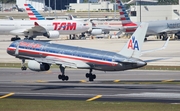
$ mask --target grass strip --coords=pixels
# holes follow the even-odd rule
[[[161,103],[157,103],[139,102],[106,102],[94,101],[88,102],[84,101],[68,100],[42,100],[24,99],[11,99],[7,98],[5,99],[1,99],[0,102],[0,110],[3,111],[179,111],[180,107],[180,104]]]

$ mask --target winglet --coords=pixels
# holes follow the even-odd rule
[[[147,31],[148,25],[148,23],[141,23],[141,24],[136,30],[126,44],[123,48],[119,53],[119,54],[124,56],[129,57],[139,58],[141,55],[142,43],[143,45],[144,39]]]
[[[40,25],[36,22],[34,22],[34,26],[38,26]]]

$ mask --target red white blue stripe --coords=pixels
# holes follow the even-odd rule
[[[26,10],[31,21],[32,20],[45,20],[45,18],[38,12],[36,10],[31,4],[24,4],[24,5],[26,8]]]
[[[94,59],[90,57],[88,58],[76,56],[64,54],[54,53],[42,51],[33,50],[29,49],[19,48],[18,51],[20,53],[27,53],[25,54],[36,56],[34,57],[41,55],[46,57],[50,56],[58,59],[59,58],[61,60],[65,59],[80,60],[86,63],[94,63],[104,65],[115,66],[119,64],[116,62],[104,60]],[[9,48],[6,50],[10,51],[14,51],[15,53],[16,48],[14,47],[8,47]]]

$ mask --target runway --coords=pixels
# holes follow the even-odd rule
[[[41,99],[45,99],[68,100],[81,100],[88,101],[86,100],[107,101],[138,101],[157,102],[180,103],[180,95],[179,93],[180,89],[179,84],[151,84],[153,83],[140,84],[142,80],[143,81],[172,81],[172,80],[176,81],[180,81],[180,71],[156,71],[136,70],[117,72],[107,72],[93,71],[97,77],[94,82],[87,82],[85,77],[85,73],[89,70],[83,70],[67,69],[66,74],[70,77],[70,81],[61,81],[57,79],[59,73],[59,69],[52,69],[51,71],[43,72],[34,72],[29,70],[25,71],[18,69],[0,68],[0,97],[10,93],[14,94],[9,98],[22,98]],[[121,83],[121,81],[139,81],[139,84],[127,83]],[[119,80],[119,82],[112,82],[115,80]]]

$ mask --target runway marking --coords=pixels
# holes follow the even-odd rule
[[[84,83],[88,82],[85,80],[80,80],[80,82]]]
[[[39,80],[38,80],[35,82],[42,83],[47,83],[47,81]]]
[[[120,80],[115,80],[112,82],[120,82]]]
[[[160,82],[173,82],[175,80],[171,79],[169,80],[164,80]]]
[[[102,97],[102,95],[98,95],[96,96],[86,100],[87,101],[93,101],[94,100]]]
[[[0,99],[1,99],[14,95],[16,93],[11,93],[7,94],[3,96],[0,97]]]

